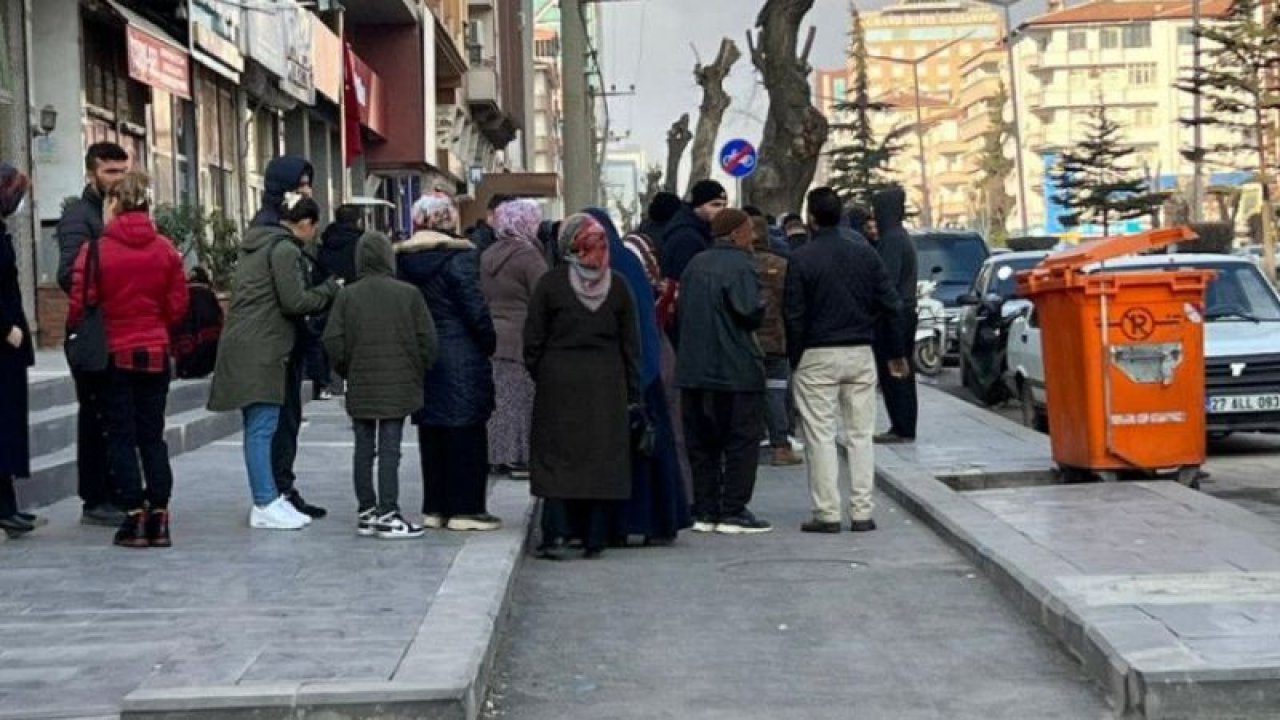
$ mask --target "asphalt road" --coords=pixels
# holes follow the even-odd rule
[[[1202,481],[1202,490],[1214,496],[1237,504],[1280,523],[1280,450],[1280,435],[1250,434],[1236,434],[1225,439],[1210,441],[1208,462],[1204,469],[1209,473],[1209,477]],[[957,368],[948,368],[935,380],[923,380],[964,400],[976,403],[973,397],[961,386]],[[1016,399],[991,410],[1014,422],[1021,422],[1020,410]]]

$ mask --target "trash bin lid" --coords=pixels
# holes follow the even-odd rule
[[[1087,244],[1049,256],[1035,269],[1018,274],[1017,293],[1020,297],[1030,297],[1039,293],[1076,285],[1086,268],[1117,258],[1163,248],[1177,243],[1197,239],[1196,233],[1186,226],[1180,226],[1109,238]]]

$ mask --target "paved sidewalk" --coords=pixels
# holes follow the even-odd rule
[[[762,471],[753,509],[778,527],[772,534],[748,538],[684,534],[675,547],[613,550],[595,562],[576,558],[560,563],[529,559],[521,570],[512,615],[486,717],[505,720],[558,720],[566,718],[737,720],[741,718],[911,720],[1087,720],[1112,717],[1099,691],[1041,629],[1023,619],[971,563],[882,495],[876,515],[881,530],[870,534],[806,535],[797,530],[809,511],[805,475],[802,469]]]
[[[1101,685],[1116,705],[1145,718],[1274,718],[1280,703],[1280,527],[1260,516],[1172,482],[1139,482],[1012,488],[956,492],[939,481],[928,459],[945,456],[952,447],[971,453],[985,448],[991,471],[1003,472],[1002,455],[1031,455],[1046,443],[1032,436],[1020,441],[1017,427],[993,414],[969,415],[963,424],[953,421],[972,407],[937,391],[921,389],[923,430],[917,446],[891,448],[877,459],[881,485],[979,563],[1009,597],[1059,639]]]
[[[410,663],[414,681],[452,680],[459,661],[486,660],[492,627],[456,648],[457,655],[441,660],[415,642],[422,632],[439,630],[431,619],[442,583],[472,582],[477,595],[469,601],[492,617],[473,627],[480,632],[498,616],[512,567],[487,556],[466,567],[459,558],[497,542],[517,554],[523,542],[528,490],[502,482],[495,489],[509,526],[504,532],[469,536],[439,531],[420,541],[387,542],[354,535],[354,498],[350,486],[351,438],[347,419],[337,401],[308,405],[298,462],[299,486],[309,500],[328,508],[331,516],[298,533],[251,531],[247,526],[248,495],[239,436],[176,459],[172,549],[135,551],[110,546],[111,529],[77,525],[78,500],[66,500],[46,510],[51,523],[28,537],[0,545],[0,718],[23,719],[116,715],[131,692],[138,712],[175,706],[166,698],[183,697],[181,704],[195,708],[231,688],[262,688],[264,695],[286,695],[308,684],[374,683],[402,680]],[[402,506],[412,514],[421,507],[421,487],[416,448],[407,436],[402,476]],[[496,608],[490,608],[475,581],[502,582]],[[440,667],[448,671],[449,678],[432,678]]]

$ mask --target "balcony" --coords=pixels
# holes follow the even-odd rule
[[[346,22],[364,25],[395,25],[416,24],[419,20],[419,3],[414,0],[359,0],[361,1],[344,3]]]
[[[498,74],[491,62],[485,62],[468,68],[465,78],[466,99],[473,119],[484,135],[496,148],[503,148],[515,138],[516,128],[514,121],[503,109],[501,89]]]

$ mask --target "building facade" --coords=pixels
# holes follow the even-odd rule
[[[1124,130],[1124,142],[1137,150],[1132,160],[1135,170],[1147,175],[1159,189],[1185,191],[1190,185],[1194,167],[1180,152],[1192,144],[1192,131],[1178,121],[1191,116],[1192,97],[1174,86],[1193,66],[1190,2],[1113,2],[1098,0],[1046,14],[1028,21],[1014,45],[1020,107],[1024,110],[1022,117],[1023,157],[1028,181],[1024,191],[1034,231],[1055,235],[1066,231],[1059,218],[1063,211],[1052,198],[1056,191],[1048,176],[1062,150],[1082,140],[1090,117],[1101,105]],[[1206,165],[1205,171],[1209,184],[1238,185],[1245,179],[1229,168]],[[1202,6],[1203,18],[1222,16],[1228,5],[1225,0],[1206,0]],[[1204,128],[1204,142],[1209,145],[1228,140],[1211,127]],[[1100,228],[1078,228],[1084,234],[1100,233]],[[1135,230],[1142,225],[1137,220],[1121,230]]]
[[[349,197],[378,196],[395,205],[381,220],[387,230],[409,232],[409,206],[423,190],[439,189],[458,194],[473,193],[486,174],[522,169],[529,154],[521,145],[532,90],[524,79],[533,62],[532,0],[369,0],[341,3],[330,0],[28,0],[2,4],[1,22],[0,114],[7,113],[0,153],[31,172],[35,188],[32,219],[15,219],[15,229],[25,232],[23,282],[34,302],[43,344],[60,341],[65,301],[55,284],[58,256],[54,233],[65,199],[79,195],[86,181],[83,157],[88,144],[108,140],[126,147],[134,165],[152,175],[156,206],[195,207],[201,214],[218,213],[242,230],[259,206],[266,163],[283,153],[307,157],[315,167],[314,193],[326,217]],[[22,113],[34,107],[58,118],[51,131],[32,134]]]
[[[966,61],[1004,35],[1002,14],[990,6],[968,0],[899,0],[881,10],[862,13],[868,56],[868,77],[873,96],[886,94],[895,89],[910,87],[912,83],[912,67],[906,62],[922,58],[946,46],[944,50],[919,63],[920,89],[923,94],[949,97],[960,92],[963,84],[961,68]]]

